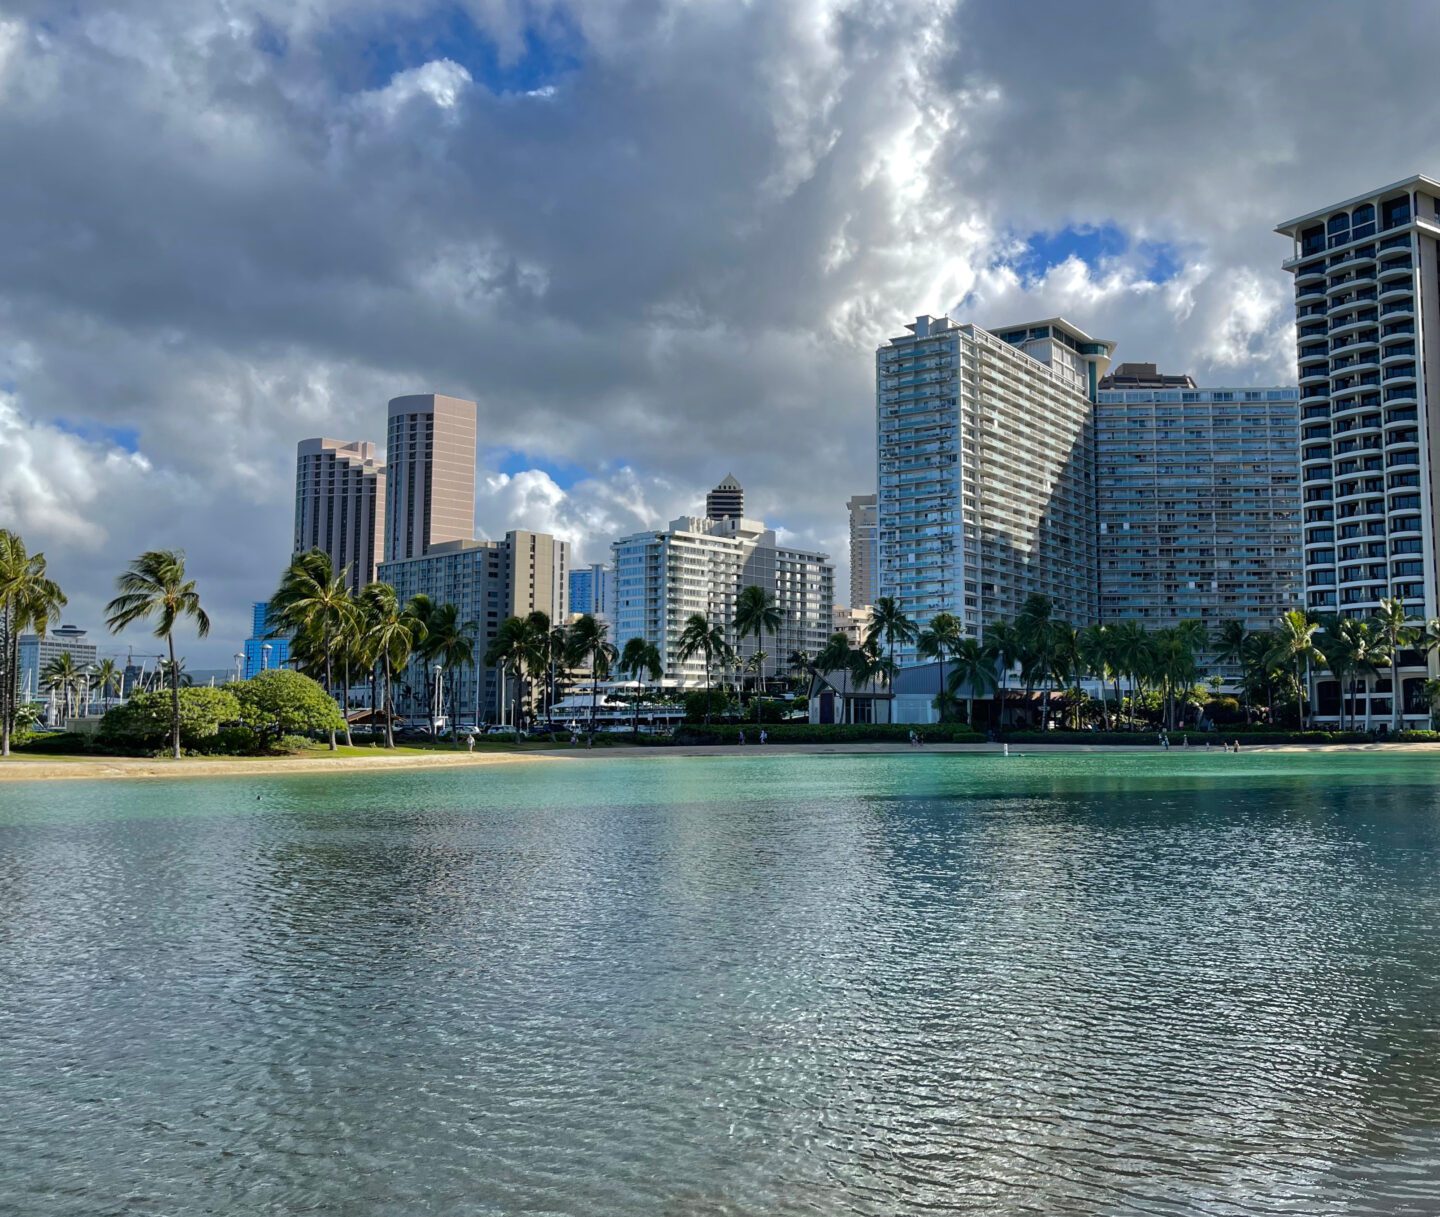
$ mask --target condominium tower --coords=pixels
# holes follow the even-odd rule
[[[568,619],[569,544],[550,535],[512,530],[502,541],[456,540],[434,543],[424,555],[382,563],[379,577],[393,587],[401,603],[422,592],[437,604],[455,604],[459,621],[476,623],[471,639],[476,665],[460,665],[449,673],[445,700],[460,721],[475,722],[477,707],[481,721],[496,721],[501,707],[499,675],[494,667],[486,667],[482,660],[503,620],[541,610],[557,625]],[[397,681],[396,714],[426,717],[427,672],[417,658]]]
[[[1425,369],[1440,360],[1440,180],[1415,176],[1290,219],[1276,229],[1294,243],[1284,267],[1294,275],[1300,393],[1305,603],[1313,611],[1366,617],[1386,598],[1401,598],[1410,616],[1427,619],[1440,613],[1436,555],[1437,464],[1431,450],[1440,435],[1440,395],[1431,399]],[[1421,654],[1402,654],[1403,713],[1410,726],[1429,720],[1423,687],[1428,665]],[[1361,712],[1390,716],[1392,691],[1382,678]],[[1338,694],[1332,682],[1317,695],[1321,716],[1338,711]]]
[[[710,519],[739,518],[744,516],[744,490],[733,474],[727,474],[720,484],[707,494],[706,503],[706,516]]]
[[[877,596],[876,581],[877,495],[854,495],[847,502],[849,517],[850,607],[858,609],[873,604]]]
[[[570,613],[575,614],[605,615],[610,598],[610,568],[602,564],[592,564],[570,570],[568,588]]]
[[[346,569],[348,586],[354,593],[373,580],[382,554],[382,530],[385,512],[385,468],[378,460],[374,443],[311,437],[297,444],[293,552],[297,554],[318,548],[328,554],[337,574]]]
[[[1224,620],[1239,619],[1251,630],[1272,628],[1281,612],[1301,605],[1298,395],[1294,388],[1197,388],[1189,376],[1161,375],[1150,365],[1125,364],[1101,383],[1096,406],[1096,467],[1101,621],[1133,620],[1154,628],[1198,619],[1214,630]]]
[[[477,403],[435,393],[392,398],[388,407],[387,456],[388,481],[385,504],[384,558],[387,563],[422,556],[438,543],[470,540],[474,533],[475,467],[477,436]]]
[[[632,636],[654,643],[662,657],[665,679],[683,687],[700,688],[707,682],[704,657],[680,658],[680,636],[690,615],[700,614],[719,628],[744,661],[764,650],[763,675],[773,677],[788,671],[788,656],[799,650],[815,656],[824,646],[833,628],[834,568],[826,555],[780,545],[774,532],[760,522],[729,516],[719,519],[684,517],[671,522],[667,529],[639,533],[617,540],[612,547],[614,626],[612,641],[621,649]],[[779,630],[761,640],[735,637],[735,606],[742,588],[758,585],[773,595],[782,619]],[[718,667],[711,669],[712,683],[722,675]]]
[[[878,593],[895,597],[908,617],[923,625],[941,611],[956,614],[973,636],[997,619],[1013,617],[1029,593],[1050,597],[1058,616],[1082,624],[1098,616],[1098,568],[1095,517],[1093,395],[1110,361],[1113,343],[1097,340],[1060,318],[992,332],[945,317],[919,316],[906,333],[879,347],[876,357],[878,457]],[[901,662],[914,662],[914,647],[896,648]]]

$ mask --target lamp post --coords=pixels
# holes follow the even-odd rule
[[[245,657],[244,652],[236,652],[233,657],[235,661],[235,680],[237,683],[243,679],[243,668]]]
[[[432,732],[438,733],[440,729],[440,721],[442,713],[443,699],[443,665],[437,662],[434,668],[435,678],[435,691],[432,718]]]
[[[269,658],[272,648],[270,643],[264,643],[261,648],[262,654],[262,671],[267,671]]]

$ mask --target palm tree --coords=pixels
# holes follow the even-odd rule
[[[394,716],[393,683],[395,671],[404,669],[415,649],[423,644],[426,636],[424,623],[413,601],[402,606],[393,587],[381,582],[372,582],[362,589],[360,596],[366,614],[365,647],[383,671],[386,748],[394,748],[393,720]]]
[[[70,652],[66,651],[50,659],[40,673],[40,686],[59,697],[61,715],[67,721],[73,716],[79,692],[84,676]]]
[[[860,647],[850,650],[848,669],[853,695],[867,684],[878,684],[884,681],[892,670],[892,662],[880,649],[878,637],[868,636]],[[893,722],[893,708],[887,718]]]
[[[1212,647],[1212,656],[1216,662],[1225,665],[1231,665],[1242,669],[1246,660],[1246,645],[1251,635],[1243,621],[1231,619],[1222,622]],[[1247,723],[1249,718],[1248,696],[1243,680],[1240,684],[1242,695],[1246,702],[1246,717]]]
[[[939,660],[939,690],[944,691],[948,689],[946,666],[947,659],[953,656],[964,637],[964,627],[959,618],[949,612],[942,612],[935,615],[926,628],[919,633],[917,640],[917,651],[921,656]]]
[[[977,639],[963,638],[956,645],[952,652],[953,666],[948,679],[948,690],[956,695],[961,687],[966,688],[967,722],[973,730],[974,724],[974,703],[977,696],[987,696],[994,692],[997,682],[994,659]]]
[[[1067,621],[1056,621],[1051,624],[1049,645],[1051,678],[1062,690],[1072,688],[1079,689],[1079,673],[1081,665],[1081,652],[1079,634]],[[1080,708],[1080,698],[1074,700],[1072,716],[1072,727],[1078,729],[1078,719]]]
[[[663,662],[657,647],[646,639],[637,636],[628,639],[619,657],[618,668],[638,683],[643,677],[653,682],[660,680],[663,674]],[[633,733],[638,735],[638,715],[640,698],[637,690],[634,706]]]
[[[1398,733],[1400,729],[1402,695],[1398,673],[1401,651],[1413,645],[1415,640],[1415,630],[1409,623],[1402,596],[1380,600],[1380,608],[1371,617],[1388,653],[1391,675],[1392,731]]]
[[[1308,701],[1303,683],[1303,673],[1309,670],[1312,661],[1324,663],[1326,659],[1314,640],[1321,626],[1302,610],[1296,609],[1287,612],[1281,616],[1272,642],[1271,657],[1276,666],[1284,668],[1291,679],[1302,729],[1307,725],[1309,713]]]
[[[1052,665],[1050,656],[1053,638],[1053,604],[1048,598],[1035,592],[1026,597],[1013,623],[1022,648],[1020,659],[1022,677],[1029,695],[1039,683],[1046,685],[1041,728],[1048,728],[1050,702],[1048,687]]]
[[[1108,698],[1105,693],[1107,682],[1113,674],[1114,642],[1114,632],[1111,627],[1101,624],[1093,624],[1078,631],[1076,638],[1077,664],[1099,681],[1101,692],[1101,705],[1102,721],[1108,731],[1112,725]],[[1118,714],[1118,692],[1116,710]]]
[[[996,730],[1003,730],[1004,726],[1009,671],[1024,655],[1024,644],[1015,626],[1003,620],[996,620],[984,629],[983,654],[998,669]]]
[[[502,674],[508,672],[512,682],[512,721],[518,734],[520,723],[520,711],[523,688],[523,674],[530,665],[534,644],[533,632],[524,618],[512,616],[501,622],[483,659],[484,666],[497,668]],[[502,720],[504,707],[497,707]]]
[[[570,626],[570,655],[575,664],[588,666],[591,674],[592,700],[589,734],[593,737],[596,723],[599,682],[609,676],[617,655],[616,649],[608,640],[608,624],[590,614],[584,614]]]
[[[123,672],[113,659],[106,658],[98,661],[91,671],[91,680],[94,688],[103,701],[113,695],[119,696],[123,688]]]
[[[688,618],[678,638],[677,656],[681,662],[686,662],[697,655],[703,656],[705,669],[706,708],[705,721],[710,722],[710,669],[717,656],[723,660],[728,656],[730,649],[719,626],[711,624],[703,614],[695,613]]]
[[[268,619],[272,624],[270,636],[292,635],[291,652],[302,667],[322,672],[325,690],[334,698],[333,661],[339,639],[345,631],[353,609],[347,567],[335,572],[330,554],[317,548],[294,557],[282,576],[279,588],[269,602]],[[336,737],[333,727],[328,733],[329,750],[336,750]]]
[[[830,636],[826,644],[816,656],[813,661],[814,670],[826,676],[833,672],[844,670],[849,671],[853,652],[848,636],[842,632],[836,632]],[[842,724],[845,720],[849,701],[842,698]]]
[[[180,551],[156,550],[143,552],[117,580],[118,595],[106,606],[107,627],[116,634],[137,621],[156,619],[155,636],[166,640],[169,655],[172,714],[171,742],[173,759],[180,759],[180,682],[174,642],[174,627],[185,616],[194,621],[198,638],[208,636],[210,621],[200,602],[195,582],[186,578],[184,553]]]
[[[421,652],[427,666],[438,661],[443,676],[448,676],[455,668],[473,663],[475,649],[473,639],[477,627],[474,621],[460,623],[458,607],[451,603],[446,603],[431,610],[426,621],[426,636]],[[451,711],[451,738],[455,738],[459,714]],[[454,701],[454,690],[451,686],[451,700]]]
[[[783,614],[776,604],[774,595],[763,587],[751,585],[743,588],[737,599],[734,614],[734,621],[737,643],[743,642],[746,637],[753,635],[757,641],[757,649],[763,652],[766,634],[776,634],[780,628],[783,620]],[[757,688],[763,681],[763,665],[757,683]]]
[[[1156,647],[1154,639],[1139,622],[1129,621],[1115,627],[1113,665],[1117,706],[1119,702],[1119,681],[1122,676],[1129,680],[1131,688],[1131,716],[1133,725],[1139,697],[1156,667]]]
[[[872,609],[871,620],[865,639],[866,644],[884,637],[885,649],[879,660],[881,666],[876,676],[888,680],[892,678],[895,670],[894,648],[897,639],[903,642],[914,642],[918,634],[918,627],[905,613],[896,599],[888,596],[877,597]],[[890,716],[893,722],[893,703]]]
[[[46,634],[51,618],[57,616],[68,601],[57,583],[49,578],[44,553],[29,554],[19,534],[0,528],[0,675],[0,756],[9,756],[19,708],[19,634],[30,629],[42,638]]]

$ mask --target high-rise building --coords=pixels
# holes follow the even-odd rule
[[[783,546],[763,523],[736,517],[717,519],[681,517],[664,530],[637,533],[613,543],[613,642],[621,649],[632,636],[654,643],[662,656],[665,680],[692,689],[706,684],[705,662],[701,655],[681,660],[678,641],[689,616],[699,613],[721,629],[732,646],[736,645],[734,613],[737,599],[744,586],[760,586],[772,594],[783,619],[779,630],[758,642],[752,635],[737,644],[741,660],[750,660],[760,650],[765,651],[764,676],[773,678],[788,671],[788,658],[795,650],[817,655],[833,630],[834,568],[826,555]],[[718,667],[711,672],[712,684],[720,675]]]
[[[877,495],[853,495],[848,501],[849,525],[850,605],[856,609],[873,604],[877,596],[876,585]]]
[[[99,649],[95,643],[87,641],[87,631],[70,624],[64,624],[42,635],[23,633],[17,638],[19,691],[22,702],[27,697],[37,702],[49,698],[50,694],[44,687],[44,670],[52,661],[68,654],[76,668],[83,669],[96,664]]]
[[[1281,612],[1301,606],[1298,394],[1294,388],[1196,388],[1189,376],[1159,376],[1152,365],[1125,364],[1102,382],[1128,387],[1099,390],[1096,408],[1096,468],[1101,621],[1136,620],[1152,628],[1200,619],[1213,631],[1224,620],[1239,619],[1251,630],[1272,628]]]
[[[243,642],[243,677],[248,680],[263,671],[287,667],[290,659],[290,640],[288,636],[270,637],[269,604],[265,601],[252,602],[252,634]]]
[[[1440,181],[1418,175],[1287,220],[1276,229],[1294,243],[1284,268],[1294,273],[1300,394],[1305,604],[1312,611],[1364,617],[1378,608],[1382,599],[1400,598],[1411,617],[1427,619],[1440,613],[1436,550],[1437,463],[1432,453],[1440,423],[1440,393],[1432,400],[1425,370],[1440,361],[1440,283],[1436,274],[1440,249]],[[1424,725],[1430,713],[1423,686],[1430,666],[1418,652],[1401,654],[1402,714],[1407,725]],[[1391,719],[1393,694],[1388,676],[1373,682],[1358,708],[1360,715]],[[1339,689],[1332,680],[1317,687],[1319,715],[1334,717],[1339,709]]]
[[[593,564],[571,570],[569,577],[569,609],[572,614],[606,615],[610,597],[610,568],[602,564]]]
[[[374,443],[313,437],[299,442],[297,452],[293,552],[297,554],[318,548],[329,554],[335,571],[348,570],[347,583],[354,593],[373,580],[382,551],[382,531],[385,512],[385,467],[378,461]]]
[[[387,468],[383,560],[400,561],[424,555],[434,545],[452,541],[468,541],[474,536],[475,470],[477,435],[477,403],[435,393],[393,398],[388,405]]]
[[[852,648],[859,648],[866,640],[873,618],[873,612],[869,606],[851,607],[836,605],[833,610],[832,621],[832,632],[844,634]]]
[[[477,705],[481,721],[497,721],[500,708],[500,677],[495,669],[482,664],[501,622],[510,617],[543,610],[556,625],[568,619],[569,544],[549,535],[518,530],[507,533],[503,541],[455,540],[432,544],[426,554],[381,564],[380,579],[392,586],[402,603],[423,592],[438,604],[455,604],[460,622],[475,622],[476,631],[472,641],[477,665],[462,665],[447,674],[446,704],[459,721],[475,722]],[[427,674],[422,661],[416,658],[396,681],[396,715],[428,718]]]
[[[744,517],[744,490],[732,474],[727,474],[720,484],[707,494],[706,505],[706,517],[713,520]]]
[[[996,619],[1013,617],[1031,592],[1049,597],[1058,616],[1082,624],[1098,616],[1098,568],[1095,516],[1093,397],[1110,361],[1113,343],[1094,339],[1059,317],[993,332],[943,317],[919,316],[906,334],[881,345],[876,354],[878,457],[878,593],[895,597],[904,613],[923,626],[940,611],[954,613],[974,636]],[[901,663],[914,662],[914,647],[896,647]]]
[[[1194,389],[1198,386],[1189,374],[1161,374],[1155,363],[1143,363],[1125,362],[1116,366],[1099,381],[1098,390],[1139,389]]]

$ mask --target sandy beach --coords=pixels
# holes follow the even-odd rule
[[[238,758],[185,758],[178,762],[158,758],[78,757],[71,759],[13,757],[0,762],[0,781],[202,778],[480,767],[601,758],[656,759],[667,758],[808,755],[853,755],[924,752],[935,753],[999,754],[1004,750],[1000,744],[928,744],[918,751],[903,743],[838,743],[834,744],[625,746],[562,748],[509,753],[409,753],[386,755],[333,757],[321,754],[286,757]],[[1370,753],[1430,753],[1440,760],[1440,746],[1424,743],[1242,745],[1242,751],[1272,754],[1323,752]],[[1044,744],[1011,744],[1012,755],[1051,753],[1161,753],[1155,744],[1118,745]],[[1172,748],[1169,753],[1177,758],[1206,752],[1205,748]]]

